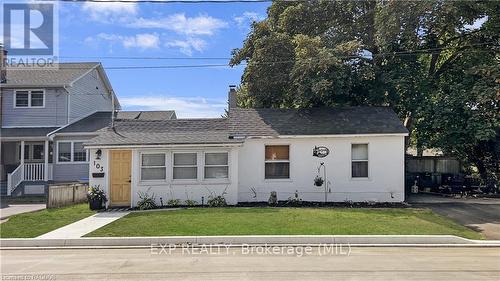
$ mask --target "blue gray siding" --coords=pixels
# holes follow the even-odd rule
[[[92,138],[92,136],[85,136],[77,137],[79,136],[65,137],[59,137],[61,136],[55,138],[53,143],[54,147],[53,160],[53,180],[61,182],[70,182],[77,181],[83,179],[87,179],[89,176],[89,163],[57,163],[57,156],[58,152],[57,149],[57,145],[58,141],[84,141],[88,140]]]
[[[53,89],[41,89],[45,90],[45,108],[14,108],[14,89],[2,89],[2,126],[23,127],[35,126],[40,127],[46,127],[61,126],[67,124],[67,93],[63,88]]]
[[[100,77],[97,70],[94,69],[76,82],[74,84],[70,89],[70,121],[74,121],[97,111],[112,111],[112,102],[111,95]]]

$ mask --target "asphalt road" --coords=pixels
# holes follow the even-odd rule
[[[345,246],[341,248],[312,248],[310,253],[304,247],[302,254],[295,248],[278,248],[266,253],[266,249],[253,248],[253,254],[249,254],[250,248],[225,248],[200,249],[194,250],[190,248],[171,250],[167,248],[147,249],[85,249],[45,250],[1,250],[1,266],[2,280],[219,280],[391,280],[500,280],[500,248],[389,248],[363,247],[350,249]]]

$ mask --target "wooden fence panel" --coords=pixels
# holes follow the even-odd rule
[[[47,204],[47,208],[56,208],[82,203],[87,201],[87,196],[88,184],[70,184],[54,185],[50,185],[48,189]]]

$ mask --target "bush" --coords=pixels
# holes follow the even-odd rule
[[[144,210],[157,208],[157,205],[155,201],[155,195],[153,194],[149,195],[149,188],[148,191],[144,192],[140,191],[138,193],[139,201],[137,202],[137,206],[140,210]]]
[[[181,200],[180,199],[171,199],[167,201],[167,205],[170,206],[174,206],[172,207],[179,206],[181,202]]]
[[[184,202],[186,206],[190,206],[191,207],[197,205],[197,201],[188,199],[186,200],[184,201],[186,202]]]
[[[301,206],[303,202],[302,201],[299,197],[297,189],[294,194],[294,197],[289,197],[285,204],[285,205],[289,206],[298,207],[296,206]]]
[[[211,207],[223,207],[227,206],[227,203],[225,198],[223,197],[225,196],[219,195],[221,196],[210,197],[207,202],[208,206]]]

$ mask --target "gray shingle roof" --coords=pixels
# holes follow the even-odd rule
[[[111,112],[96,112],[92,114],[65,127],[57,131],[56,133],[70,133],[91,132],[95,132],[110,125],[111,121]]]
[[[48,87],[49,86],[65,86],[70,84],[91,69],[99,65],[99,62],[87,62],[83,63],[60,63],[54,68],[9,68],[7,70],[7,83],[1,85],[3,87],[32,86]]]
[[[31,128],[28,127],[24,128],[1,128],[0,131],[0,138],[15,137],[44,137],[49,133],[59,128],[60,127],[33,127]]]
[[[126,145],[143,144],[147,145],[158,144],[217,144],[238,143],[242,140],[229,139],[228,120],[224,118],[216,118],[214,119],[179,119],[160,121],[136,120],[116,120],[114,129],[108,128],[101,130],[99,135],[88,142],[87,145]]]
[[[174,110],[171,110],[167,111],[121,111],[117,112],[117,116],[115,117],[118,119],[126,119],[147,120],[163,120],[176,119],[176,115]]]
[[[267,136],[290,135],[325,135],[348,134],[371,134],[394,133],[409,133],[393,110],[387,107],[340,107],[338,108],[285,109],[231,109],[229,114],[230,118],[230,131],[233,136]]]
[[[89,145],[182,144],[214,144],[237,143],[243,142],[243,137],[259,136],[322,135],[351,134],[381,134],[404,133],[408,132],[392,109],[385,107],[342,107],[340,108],[286,109],[230,109],[229,118],[201,119],[182,119],[158,121],[142,120],[117,120],[115,124],[115,130],[107,128],[101,130],[99,136],[89,141]]]

